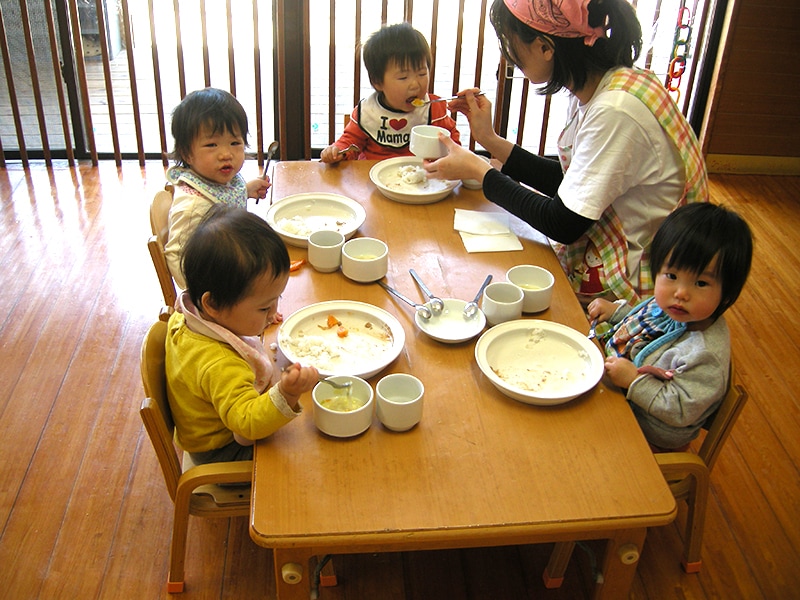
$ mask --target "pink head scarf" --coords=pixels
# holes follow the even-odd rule
[[[504,0],[505,5],[515,17],[530,27],[545,34],[551,34],[558,37],[575,38],[583,37],[586,46],[593,46],[596,40],[606,36],[604,28],[600,27],[590,27],[588,23],[588,5],[591,0]]]

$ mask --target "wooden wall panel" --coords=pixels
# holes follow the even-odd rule
[[[797,108],[800,97],[800,62],[796,57],[796,49],[791,41],[800,27],[800,4],[795,0],[733,0],[730,27],[724,45],[710,104],[710,115],[703,136],[704,149],[707,155],[735,155],[800,158],[800,119]]]

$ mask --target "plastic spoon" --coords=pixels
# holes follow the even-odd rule
[[[492,275],[490,273],[486,278],[482,284],[473,300],[466,304],[463,310],[463,313],[466,318],[471,318],[477,313],[478,309],[478,302],[486,286],[490,283],[492,279]]]
[[[392,294],[404,302],[415,308],[423,320],[427,320],[431,318],[432,314],[430,310],[427,306],[418,304],[414,302],[396,290],[381,281],[377,281],[378,284]]]
[[[440,315],[444,308],[444,304],[443,300],[433,295],[431,291],[427,287],[413,268],[408,271],[409,272],[425,295],[428,297],[431,312],[435,315]]]

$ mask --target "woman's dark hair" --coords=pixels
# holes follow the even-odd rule
[[[429,45],[423,34],[413,28],[410,23],[406,22],[383,27],[371,35],[363,46],[363,59],[372,87],[382,84],[386,70],[390,62],[396,62],[400,67],[414,69],[421,68],[424,64],[430,69],[432,65],[432,57]]]
[[[553,94],[563,89],[580,90],[586,83],[588,76],[592,73],[603,73],[613,68],[622,66],[631,67],[640,54],[642,46],[641,27],[633,7],[625,0],[592,0],[588,6],[588,22],[591,27],[604,27],[609,37],[597,39],[593,46],[587,46],[582,38],[568,38],[550,34],[546,35],[530,27],[515,17],[506,6],[503,0],[494,0],[490,13],[490,19],[498,37],[503,55],[510,64],[521,67],[514,49],[516,44],[529,44],[541,37],[554,47],[554,68],[550,81],[536,92],[540,94]]]
[[[231,207],[223,204],[214,204],[185,244],[182,259],[182,267],[189,295],[193,303],[199,307],[203,294],[208,291],[217,308],[231,307],[247,296],[255,279],[269,271],[275,279],[289,272],[290,260],[286,246],[277,233],[260,217],[242,208]]]
[[[191,152],[191,145],[203,127],[208,127],[212,133],[227,132],[236,135],[241,135],[247,146],[248,128],[248,120],[245,110],[236,98],[227,91],[209,87],[191,92],[185,96],[172,113],[171,131],[174,139],[174,146],[172,157],[178,166],[189,167],[185,159]]]
[[[651,247],[651,269],[655,277],[665,264],[667,268],[684,269],[697,274],[701,274],[716,256],[717,260],[715,275],[722,283],[722,295],[720,305],[712,316],[715,320],[736,301],[747,279],[752,261],[753,243],[751,231],[747,223],[736,213],[721,206],[706,202],[699,202],[685,205],[674,210],[664,221],[655,235]]]

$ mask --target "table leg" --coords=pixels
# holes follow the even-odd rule
[[[617,531],[607,542],[602,568],[602,580],[596,583],[593,598],[597,600],[608,598],[613,599],[628,597],[630,589],[636,570],[641,550],[643,546],[646,534],[646,528]]]
[[[309,567],[309,563],[313,554],[301,548],[275,548],[273,552],[273,559],[277,600],[306,600],[310,597],[312,572]]]

